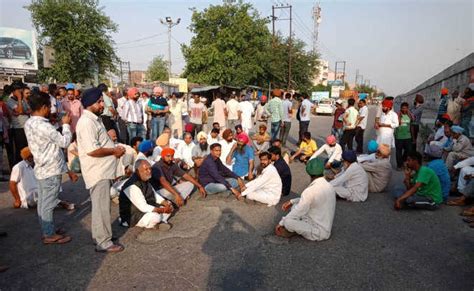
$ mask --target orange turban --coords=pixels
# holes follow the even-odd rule
[[[139,92],[138,88],[134,87],[130,88],[127,91],[127,96],[130,97],[134,97],[138,92],[139,94]]]
[[[232,134],[233,134],[232,130],[228,128],[224,130],[222,134],[222,136],[225,140],[226,139]]]
[[[281,97],[282,93],[281,89],[275,89],[272,91],[272,95],[277,97]]]
[[[378,149],[380,153],[383,157],[389,157],[390,155],[391,149],[389,145],[387,144],[381,144]]]
[[[25,147],[20,151],[20,155],[23,160],[25,160],[31,156],[32,155],[30,150],[29,147]]]
[[[171,148],[165,148],[163,149],[162,149],[161,153],[161,157],[163,158],[168,155],[171,155],[173,157],[175,153],[175,150]]]
[[[449,92],[447,88],[442,88],[441,91],[441,95],[447,95]]]

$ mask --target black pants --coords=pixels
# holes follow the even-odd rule
[[[397,167],[399,167],[399,168],[403,166],[403,162],[408,152],[411,150],[412,146],[412,139],[395,139],[396,151],[396,157]]]
[[[28,146],[28,145],[24,129],[22,128],[13,128],[12,131],[12,137],[14,148],[14,165],[21,161],[22,161],[22,159],[20,153],[23,148]]]
[[[14,151],[13,133],[13,129],[9,129],[9,142],[4,144],[6,149],[7,155],[10,170],[11,172],[11,170],[15,164]]]
[[[349,150],[353,150],[353,142],[356,132],[356,130],[354,129],[347,129],[343,131],[343,134],[341,138],[340,144],[342,148],[343,152],[345,149],[346,144]]]
[[[299,124],[299,139],[298,143],[301,143],[302,139],[303,141],[303,136],[304,132],[307,132],[308,130],[309,125],[310,121],[300,121]]]
[[[357,127],[355,131],[355,140],[357,144],[356,152],[359,154],[362,154],[363,152],[364,133],[365,130],[359,127]]]
[[[200,124],[190,123],[193,125],[193,128],[192,134],[193,140],[201,130],[202,132],[203,126],[204,125]]]
[[[118,137],[119,135],[119,141],[124,144],[129,144],[127,143],[128,139],[128,133],[127,129],[126,122],[120,118],[118,120],[118,126],[119,132]]]
[[[413,149],[416,149],[417,137],[418,137],[419,129],[419,124],[411,124],[411,129]]]

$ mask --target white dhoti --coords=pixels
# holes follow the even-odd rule
[[[255,190],[250,192],[246,190],[240,195],[248,197],[246,198],[252,200],[265,204],[269,206],[271,206],[275,205],[274,201],[274,197],[270,194],[263,190]]]
[[[194,188],[194,186],[191,182],[187,181],[186,182],[180,183],[173,186],[183,199],[186,199],[192,192]],[[175,197],[167,190],[163,188],[158,191],[160,195],[170,200],[175,202]]]
[[[303,217],[299,219],[288,218],[284,220],[283,225],[287,230],[291,232],[295,232],[300,235],[309,240],[316,241],[320,241],[328,239],[331,236],[327,232],[318,225],[313,222],[309,217]]]
[[[136,226],[138,227],[147,228],[152,228],[156,226],[157,224],[162,223],[167,223],[167,221],[171,214],[167,214],[152,212],[148,213],[146,213],[139,221]]]
[[[385,144],[389,145],[393,148],[395,147],[394,130],[393,128],[383,127],[382,127],[378,129],[377,134],[377,138],[376,140],[379,145],[381,144]]]
[[[466,176],[474,174],[474,167],[472,166],[469,166],[461,168],[459,175],[457,188],[459,192],[467,196],[472,197],[474,196],[474,193],[466,193],[469,191],[466,191],[466,186],[468,185],[468,181],[465,178]],[[470,183],[474,183],[472,180]]]

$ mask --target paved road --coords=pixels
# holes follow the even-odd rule
[[[282,214],[278,207],[268,207],[255,203],[243,204],[230,197],[219,196],[203,200],[195,196],[171,221],[175,227],[167,233],[145,232],[136,229],[126,230],[113,223],[114,232],[126,249],[123,253],[112,255],[95,254],[90,237],[90,209],[83,183],[74,184],[64,183],[65,197],[82,206],[74,212],[56,211],[56,220],[69,229],[74,241],[63,246],[42,246],[40,236],[35,210],[11,210],[12,202],[5,183],[0,183],[0,228],[8,231],[8,238],[0,238],[0,262],[11,266],[10,270],[0,275],[0,289],[122,289],[141,288],[171,290],[206,289],[439,289],[473,290],[474,232],[461,221],[458,207],[443,207],[436,212],[418,211],[393,211],[392,201],[387,193],[372,193],[366,203],[353,203],[338,201],[331,240],[323,242],[310,242],[300,238],[286,240],[272,236],[274,226],[279,220]],[[292,198],[310,183],[302,165],[294,162],[291,166],[294,178]],[[312,119],[310,129],[320,142],[329,131],[332,118],[319,116]],[[401,173],[394,172],[390,189],[401,182]],[[296,121],[291,132],[296,137],[297,127]],[[117,207],[113,206],[113,218],[117,219]],[[374,133],[368,131],[366,138]]]

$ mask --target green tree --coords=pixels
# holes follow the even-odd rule
[[[152,61],[148,67],[146,75],[147,81],[158,81],[167,80],[169,75],[168,68],[168,62],[164,60],[162,55],[158,55],[160,56],[155,57]]]
[[[373,87],[362,84],[358,84],[360,85],[355,85],[357,86],[353,89],[361,93],[366,93],[370,94],[375,92],[375,89]]]
[[[114,71],[114,64],[118,59],[113,47],[114,43],[110,34],[117,31],[117,26],[109,17],[105,15],[97,0],[32,0],[31,4],[26,7],[31,13],[33,23],[38,33],[39,47],[50,44],[55,50],[55,62],[52,68],[40,68],[39,76],[44,80],[51,77],[60,82],[83,82],[93,77],[95,73],[103,74],[108,71]]]

